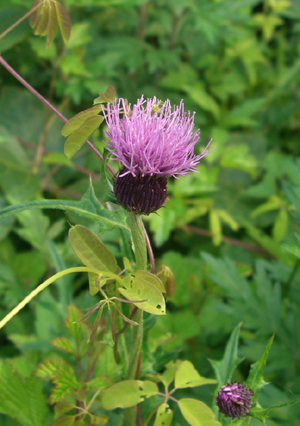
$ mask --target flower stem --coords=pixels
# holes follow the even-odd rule
[[[131,230],[134,248],[136,263],[136,268],[139,269],[146,270],[147,264],[147,251],[143,224],[141,216],[131,212],[129,214],[129,223]]]

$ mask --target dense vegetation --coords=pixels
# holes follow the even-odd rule
[[[300,308],[300,254],[298,236],[300,221],[300,83],[300,5],[298,0],[121,0],[63,0],[72,20],[71,39],[64,45],[60,33],[47,50],[45,37],[35,36],[26,19],[0,40],[0,54],[21,76],[68,118],[93,105],[93,100],[111,84],[118,94],[133,103],[142,95],[178,103],[184,98],[185,110],[196,111],[195,122],[201,129],[201,139],[195,150],[199,154],[212,136],[216,148],[201,161],[199,171],[169,182],[166,206],[145,219],[157,263],[169,266],[175,273],[176,293],[168,302],[166,316],[145,315],[145,328],[151,330],[144,344],[143,374],[159,373],[170,360],[190,360],[202,376],[214,378],[213,369],[208,360],[222,360],[230,334],[241,323],[238,355],[242,359],[233,378],[243,383],[251,365],[261,357],[271,336],[275,335],[265,371],[265,379],[269,384],[262,389],[259,400],[263,407],[275,406],[296,399],[300,392]],[[63,153],[65,139],[61,134],[63,122],[27,90],[0,63],[0,208],[42,199],[80,200],[92,181],[98,199],[104,200],[106,188],[99,176],[101,166],[99,158],[85,145],[70,161]],[[20,423],[26,426],[48,425],[53,419],[53,410],[46,400],[51,391],[51,374],[44,371],[47,360],[70,363],[78,375],[79,357],[86,363],[86,354],[74,355],[56,339],[72,336],[72,319],[78,318],[77,308],[84,312],[98,301],[100,297],[89,295],[87,275],[78,274],[62,278],[37,297],[5,326],[0,335],[0,413],[0,426],[14,426]],[[0,220],[0,318],[4,316],[40,283],[62,269],[82,265],[70,247],[68,236],[69,225],[82,224],[98,234],[123,267],[119,233],[116,228],[104,234],[98,224],[69,211],[39,209],[24,211]],[[100,356],[94,370],[117,380],[122,373],[115,366],[109,332],[104,328],[109,315],[105,314],[98,340],[106,341],[107,350],[93,341],[89,350]],[[0,0],[0,34],[31,9],[31,0]],[[300,403],[268,413],[267,425],[299,425]],[[180,391],[184,397],[191,395],[211,405],[214,388],[205,386]],[[103,153],[105,136],[102,128],[90,137],[94,145]],[[18,400],[10,404],[4,399],[10,383],[18,390]],[[58,402],[68,387],[67,383],[52,390],[51,403]],[[173,425],[188,425],[183,418],[175,414]],[[122,424],[117,414],[112,414],[109,425]],[[251,419],[251,426],[261,424],[257,419]],[[23,415],[14,415],[18,407]],[[68,329],[64,324],[68,314]]]

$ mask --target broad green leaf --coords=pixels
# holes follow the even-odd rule
[[[238,325],[233,331],[227,344],[225,349],[224,358],[220,361],[209,360],[214,370],[219,386],[222,386],[231,381],[232,376],[236,367],[243,360],[240,358],[238,358],[237,353],[240,325]]]
[[[216,384],[217,380],[205,378],[199,375],[199,374],[196,370],[191,362],[187,361],[183,361],[177,370],[175,376],[175,388],[182,388],[195,387],[207,384]]]
[[[55,387],[52,388],[50,399],[52,404],[53,403],[59,402],[63,400],[68,396],[72,394],[73,390],[77,390],[82,388],[82,384],[77,380],[74,370],[64,360],[61,364],[61,368],[54,373],[54,379]]]
[[[191,426],[221,426],[221,423],[215,420],[215,416],[213,412],[207,405],[200,401],[192,399],[182,399],[178,401],[179,407],[183,416],[186,420]]]
[[[56,404],[55,403],[54,410],[55,414],[55,418],[60,417],[61,415],[66,413],[74,409],[74,405],[73,403],[64,401],[65,402],[60,402]]]
[[[158,290],[162,292],[166,292],[164,287],[161,281],[157,276],[153,274],[148,271],[140,270],[137,269],[130,274],[131,277],[136,278],[141,278],[146,281],[155,286]]]
[[[81,126],[88,118],[96,116],[96,115],[102,111],[101,106],[95,106],[93,107],[88,109],[80,112],[69,120],[63,127],[61,133],[64,136],[68,136],[81,127]]]
[[[86,266],[97,269],[100,271],[108,271],[115,272],[117,267],[117,262],[115,258],[111,252],[94,233],[87,228],[81,225],[77,225],[69,230],[69,238],[70,244],[73,250],[77,256],[83,263]]]
[[[285,209],[281,209],[278,214],[276,218],[273,226],[272,233],[274,240],[279,243],[283,240],[286,234],[288,226],[288,214],[286,210]]]
[[[43,426],[47,410],[46,398],[43,392],[43,384],[41,380],[34,376],[26,377],[20,377],[13,369],[11,365],[8,361],[0,361],[0,392],[1,396],[0,401],[0,413],[3,413],[15,419],[19,423],[24,426]]]
[[[48,26],[49,19],[50,13],[50,6],[48,2],[44,2],[42,6],[38,9],[38,14],[37,19],[35,25],[33,29],[34,34],[37,35],[41,36],[46,34]]]
[[[154,426],[170,426],[173,418],[173,413],[168,404],[162,404],[158,409],[156,415]]]
[[[65,416],[58,418],[60,419],[55,420],[52,422],[51,422],[49,426],[74,426],[74,422],[76,418],[77,417],[73,416],[67,415],[69,416]]]
[[[74,346],[71,341],[64,337],[57,337],[51,341],[51,344],[56,347],[72,354],[76,356],[77,354],[77,352]]]
[[[255,363],[251,365],[251,367],[249,375],[246,382],[246,386],[251,389],[252,389],[254,393],[253,398],[253,403],[255,403],[257,398],[257,396],[261,389],[268,382],[265,382],[263,376],[265,368],[268,355],[273,342],[274,336],[274,334],[269,340],[265,350],[261,358]]]
[[[64,43],[65,43],[69,40],[71,31],[71,20],[69,15],[65,8],[62,5],[62,4],[55,0],[54,1],[54,2],[56,10],[58,22],[62,36]]]
[[[51,46],[57,33],[58,27],[58,22],[56,10],[55,6],[52,1],[51,3],[50,1],[49,19],[48,23],[47,36],[47,43],[46,45],[47,49]]]
[[[96,115],[91,117],[87,118],[80,127],[69,136],[65,143],[64,150],[65,154],[70,160],[75,154],[98,128],[104,119],[104,117]]]
[[[147,312],[157,315],[165,315],[166,311],[165,302],[164,298],[162,294],[155,286],[144,280],[140,278],[135,278],[131,279],[124,279],[124,288],[118,288],[119,292],[126,298],[131,301],[139,308]],[[146,300],[145,302],[137,303],[134,302],[140,300]]]
[[[144,399],[157,394],[158,393],[158,389],[156,384],[150,381],[146,381],[124,380],[126,381],[119,382],[104,390],[102,396],[102,404],[104,409],[108,410],[112,410],[119,407],[122,408],[126,408],[134,406],[143,401]]]

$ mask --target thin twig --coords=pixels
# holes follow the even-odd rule
[[[255,253],[260,254],[266,257],[270,258],[274,258],[274,256],[266,250],[259,246],[255,244],[237,240],[224,236],[222,236],[222,239],[225,243],[236,246]],[[194,234],[204,236],[210,238],[213,236],[211,231],[202,228],[198,228],[193,226],[186,225],[181,228],[181,229],[185,231],[190,232]]]
[[[38,92],[25,80],[4,60],[2,56],[0,56],[0,63],[19,81],[32,93],[47,106],[57,115],[65,122],[68,122],[68,119],[61,113],[48,101]],[[102,162],[103,160],[103,156],[89,140],[86,141],[87,144],[101,160]],[[115,172],[111,165],[107,163],[107,167],[114,176]]]

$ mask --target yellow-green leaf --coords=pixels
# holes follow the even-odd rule
[[[288,225],[288,215],[286,210],[285,209],[281,209],[278,214],[274,223],[273,229],[272,230],[273,238],[279,243],[283,240],[286,234]]]
[[[83,145],[88,139],[98,128],[103,121],[104,117],[100,116],[93,116],[86,119],[79,129],[75,131],[72,135],[70,135],[66,141],[64,148],[65,153],[68,158],[72,158],[74,155]]]
[[[132,278],[130,279],[125,279],[123,280],[125,288],[118,288],[119,292],[126,298],[131,301],[139,308],[143,310],[152,314],[159,315],[164,315],[166,312],[165,302],[164,298],[162,294],[155,286],[141,278]],[[140,300],[147,300],[144,302],[138,303],[140,302],[134,303]]]
[[[109,85],[105,92],[106,93],[103,93],[99,91],[99,95],[101,95],[94,100],[94,104],[108,103],[112,103],[115,101],[116,97],[116,92],[113,86]]]
[[[70,244],[75,253],[80,260],[88,267],[96,269],[100,271],[108,271],[115,272],[117,267],[117,262],[114,256],[111,252],[94,233],[87,228],[81,225],[77,225],[69,230],[69,238]]]
[[[124,380],[126,381],[119,382],[104,390],[102,396],[102,404],[104,409],[108,410],[112,410],[119,407],[122,408],[127,408],[136,405],[144,400],[144,399],[157,394],[158,393],[158,389],[156,384],[150,381],[146,381]]]
[[[65,43],[69,40],[71,31],[71,20],[69,15],[65,8],[58,2],[54,1],[55,6],[59,25],[63,40]]]
[[[73,416],[67,415],[69,416],[64,416],[52,422],[51,422],[49,426],[73,426],[74,424],[75,418],[76,420],[75,416]]]
[[[57,33],[58,27],[58,22],[55,5],[52,2],[50,3],[49,20],[47,32],[47,42],[46,47],[49,48],[52,44]]]
[[[51,341],[51,344],[56,347],[72,354],[75,355],[77,354],[76,350],[74,346],[71,341],[64,337],[57,337]]]
[[[216,210],[211,210],[210,212],[209,219],[210,231],[212,232],[213,242],[215,245],[219,245],[221,243],[222,239],[222,231],[220,219],[218,214]]]
[[[156,415],[154,426],[170,426],[173,418],[173,413],[168,404],[162,404],[158,409]]]
[[[210,379],[200,376],[196,370],[191,362],[187,361],[183,361],[177,370],[175,376],[175,388],[182,388],[195,387],[207,384],[214,384],[218,382],[214,379]]]
[[[92,117],[102,111],[101,106],[95,106],[93,107],[88,109],[80,112],[69,120],[63,127],[61,133],[64,136],[68,136],[78,129],[79,129],[82,124],[84,123],[87,118]]]
[[[178,401],[179,407],[183,416],[186,420],[191,426],[221,426],[221,423],[215,420],[215,416],[213,412],[207,405],[200,401],[192,399],[182,399]]]
[[[39,13],[38,15],[39,10],[43,7],[43,0],[34,0],[33,2],[30,10],[32,10],[37,6],[40,4],[40,5],[35,11],[31,13],[29,20],[29,24],[33,29],[37,21],[38,17]]]
[[[70,411],[74,408],[74,404],[70,402],[65,402],[59,402],[54,406],[55,418],[57,418]]]
[[[50,13],[50,7],[49,3],[43,3],[42,7],[38,8],[38,14],[36,22],[33,31],[35,35],[37,35],[41,36],[46,34],[48,26]]]
[[[141,278],[146,281],[150,283],[156,287],[156,288],[162,292],[166,292],[166,291],[163,284],[159,278],[155,275],[149,272],[150,271],[141,270],[137,269],[131,273],[131,276],[134,278]]]

